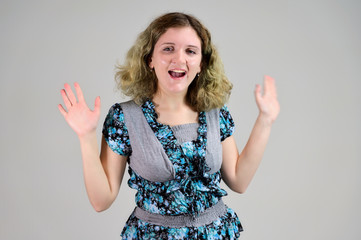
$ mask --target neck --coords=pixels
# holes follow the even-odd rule
[[[185,107],[189,107],[186,101],[186,97],[183,95],[170,95],[158,93],[154,95],[153,99],[152,99],[155,104],[157,108],[159,108],[170,111],[175,111]]]
[[[152,99],[155,106],[155,110],[158,116],[157,121],[163,124],[167,125],[172,126],[190,123],[198,123],[198,113],[191,108],[186,102],[186,97],[177,97],[177,95],[173,95],[169,96],[163,94],[161,95],[156,94]]]

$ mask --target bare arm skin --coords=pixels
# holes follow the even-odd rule
[[[87,192],[90,201],[94,209],[99,212],[109,208],[114,201],[119,191],[126,165],[127,157],[121,156],[113,152],[102,137],[101,152],[100,154],[98,144],[96,137],[96,128],[98,124],[100,112],[100,99],[98,96],[95,101],[94,110],[90,110],[85,101],[79,84],[75,83],[74,85],[78,99],[78,102],[69,84],[64,85],[65,89],[60,90],[66,109],[60,103],[58,106],[59,110],[71,128],[75,131],[79,138],[83,163],[84,179]]]
[[[251,181],[261,161],[270,135],[272,125],[279,113],[280,107],[277,98],[277,94],[274,79],[268,76],[265,76],[264,83],[264,93],[262,94],[260,85],[256,85],[255,96],[257,105],[259,110],[259,114],[256,121],[247,143],[246,145],[240,154],[239,153],[233,136],[231,136],[222,142],[223,159],[222,168],[222,174],[224,182],[234,191],[240,193],[244,193]]]

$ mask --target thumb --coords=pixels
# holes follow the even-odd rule
[[[261,95],[261,86],[258,84],[256,84],[256,87],[254,92],[257,103],[260,101],[262,96]]]

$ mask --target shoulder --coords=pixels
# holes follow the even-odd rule
[[[120,103],[115,103],[115,104],[111,106],[105,119],[105,125],[111,126],[118,122],[124,122],[124,116],[122,107]]]
[[[130,145],[128,130],[125,124],[124,119],[124,115],[122,105],[121,103],[116,103],[111,106],[105,119],[102,132],[105,139],[111,149],[115,152],[121,155],[129,155],[131,150]]]
[[[132,100],[129,100],[129,101],[118,103],[113,104],[110,108],[107,115],[106,120],[112,121],[111,120],[115,121],[119,121],[124,122],[124,110],[126,110],[128,108],[140,107]]]
[[[233,120],[230,112],[228,107],[226,106],[228,105],[224,105],[223,107],[219,109],[219,113],[221,120],[222,120],[226,122],[233,122]]]
[[[230,113],[229,108],[226,106],[228,105],[224,105],[220,108],[215,108],[207,112],[207,116],[208,115],[212,117],[220,118],[220,121],[230,122],[231,120],[233,123],[232,117]]]
[[[225,104],[221,109],[220,107],[219,115],[221,134],[221,141],[225,140],[227,137],[231,136],[234,132],[235,125],[233,119],[227,106]]]

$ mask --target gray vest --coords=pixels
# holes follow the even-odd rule
[[[172,163],[166,154],[163,147],[153,132],[146,119],[140,106],[139,106],[133,101],[129,101],[120,104],[123,110],[125,123],[128,130],[132,153],[130,157],[129,164],[133,171],[134,171],[143,178],[155,182],[163,182],[171,180],[175,178],[175,171]],[[206,159],[207,166],[211,169],[209,172],[211,174],[216,172],[221,168],[222,160],[222,148],[220,139],[219,108],[206,112],[207,132]],[[182,137],[182,133],[175,134],[178,142]],[[187,129],[187,124],[183,126]],[[184,136],[184,140],[188,137]]]

